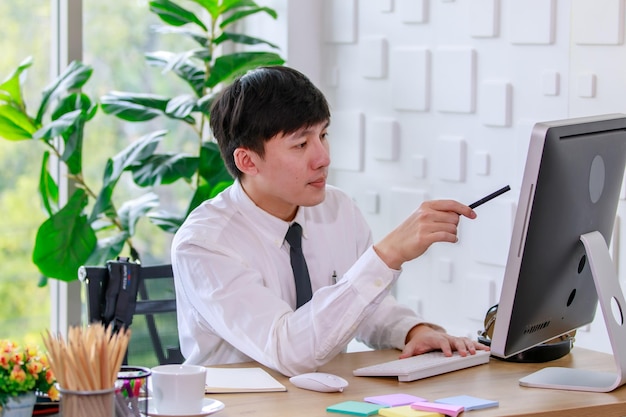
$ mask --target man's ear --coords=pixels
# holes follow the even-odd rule
[[[243,173],[247,175],[254,175],[258,172],[255,162],[255,158],[257,155],[252,151],[248,149],[240,147],[234,150],[234,160],[235,164],[239,170]]]

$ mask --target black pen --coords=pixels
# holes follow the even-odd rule
[[[494,192],[475,202],[469,205],[469,207],[473,209],[489,201],[510,190],[510,186],[508,185]]]

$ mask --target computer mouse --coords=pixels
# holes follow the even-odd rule
[[[342,392],[344,388],[350,384],[346,380],[338,376],[332,374],[320,372],[313,372],[297,375],[290,378],[290,382],[294,385],[299,388],[320,392]]]

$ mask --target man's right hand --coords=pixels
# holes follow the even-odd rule
[[[379,242],[374,245],[374,249],[382,260],[391,268],[399,270],[404,262],[417,258],[421,255],[435,242],[450,242],[454,243],[458,241],[457,228],[461,215],[470,219],[476,218],[476,213],[468,206],[453,200],[433,200],[422,203],[419,208]]]

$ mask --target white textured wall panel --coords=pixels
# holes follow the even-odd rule
[[[478,151],[474,153],[473,162],[473,171],[476,175],[485,176],[489,175],[490,171],[490,154],[486,151]]]
[[[624,25],[624,0],[598,0],[594,1],[586,0],[572,0],[573,38],[577,44],[586,45],[616,45],[623,43]]]
[[[373,157],[378,160],[389,161],[394,161],[398,159],[400,142],[399,130],[399,126],[396,120],[389,118],[374,118],[371,122],[367,134],[368,141],[371,145],[370,149]]]
[[[454,279],[454,271],[453,260],[449,258],[444,257],[436,259],[435,273],[439,282],[448,283],[452,283]]]
[[[470,36],[479,38],[484,37],[497,37],[499,33],[499,21],[500,17],[499,4],[499,0],[470,0],[469,5],[470,9],[469,18]]]
[[[547,96],[558,96],[560,92],[560,75],[558,71],[552,70],[545,70],[542,74],[542,93]]]
[[[445,112],[472,113],[475,109],[476,71],[476,64],[475,66],[476,55],[473,49],[466,47],[443,47],[435,50],[434,55],[434,98],[435,108],[440,111]]]
[[[405,219],[415,211],[428,197],[428,195],[424,189],[404,187],[395,186],[391,188],[388,207],[389,217],[388,219],[390,228],[395,228]]]
[[[394,6],[394,1],[392,0],[377,0],[379,3],[379,8],[380,12],[387,13],[393,12]]]
[[[499,126],[501,127],[510,126],[511,122],[512,91],[512,87],[510,83],[502,81],[484,81],[481,86],[481,92],[480,109],[481,119],[484,124],[488,126]]]
[[[422,179],[426,177],[427,173],[427,163],[426,158],[422,155],[413,155],[410,160],[411,172],[412,177],[418,179]]]
[[[555,0],[508,0],[507,4],[510,8],[510,13],[508,14],[509,36],[510,42],[516,44],[550,44],[554,42],[555,28],[555,20],[556,4]]]
[[[390,72],[391,84],[392,105],[395,109],[402,110],[427,111],[429,109],[430,87],[430,52],[428,49],[419,47],[411,47],[405,48],[393,48],[391,55],[391,68]]]
[[[494,281],[487,276],[473,274],[463,279],[463,284],[466,301],[463,306],[462,310],[468,318],[482,322],[488,309],[496,303],[496,286]]]
[[[402,22],[407,23],[424,23],[428,21],[428,0],[395,0],[397,4],[397,12],[400,17]]]
[[[443,136],[438,139],[436,143],[436,148],[434,160],[434,168],[436,172],[437,178],[449,181],[462,182],[465,180],[466,172],[467,145],[463,137]]]
[[[596,74],[579,74],[577,78],[578,82],[578,88],[577,92],[579,97],[584,98],[591,98],[595,97],[596,93]]]
[[[311,38],[320,38],[322,62],[310,69],[295,66],[310,75],[324,74],[321,87],[328,98],[333,112],[331,127],[331,168],[328,182],[344,189],[356,199],[372,229],[375,241],[379,240],[428,198],[454,198],[467,204],[509,183],[512,191],[476,209],[479,217],[473,221],[463,219],[459,226],[460,240],[456,245],[434,244],[422,257],[406,264],[395,295],[413,308],[418,300],[424,316],[446,327],[450,332],[475,335],[481,318],[502,283],[514,214],[532,126],[539,121],[626,111],[626,44],[624,40],[625,0],[301,0],[318,4],[325,25],[316,33],[289,38],[289,51],[307,51]],[[603,321],[600,316],[577,341],[578,346],[609,350]],[[626,245],[618,245],[615,253],[622,283],[626,282]],[[438,261],[447,258],[454,276],[450,283],[438,280]],[[401,134],[387,143],[384,122],[377,126],[376,120],[394,120]],[[619,216],[626,216],[626,184],[618,209]],[[383,48],[389,49],[386,76],[381,65]],[[623,239],[626,227],[622,221],[616,235]],[[270,0],[289,4],[289,8],[298,7],[298,1]],[[463,314],[451,310],[448,305],[462,306]],[[376,40],[385,38],[385,48]]]
[[[364,149],[364,117],[363,113],[356,111],[335,111],[332,116],[332,122],[329,128],[330,140],[330,148],[332,164],[333,168],[341,170],[354,171],[362,171],[363,167]]]
[[[378,192],[374,190],[367,190],[360,194],[356,199],[359,206],[363,212],[371,214],[376,214],[379,212],[380,202],[380,196]]]
[[[471,240],[472,254],[475,260],[488,265],[505,266],[508,254],[516,205],[509,196],[506,194],[495,199],[476,208],[477,218],[469,223]],[[493,190],[485,190],[481,195],[477,195],[473,202],[493,191],[500,186],[496,186]]]
[[[324,0],[325,22],[325,41],[335,43],[354,43],[357,39],[357,0]]]
[[[387,74],[388,51],[387,44],[387,40],[381,36],[368,36],[362,38],[359,42],[359,65],[361,75],[366,78],[385,78]]]

